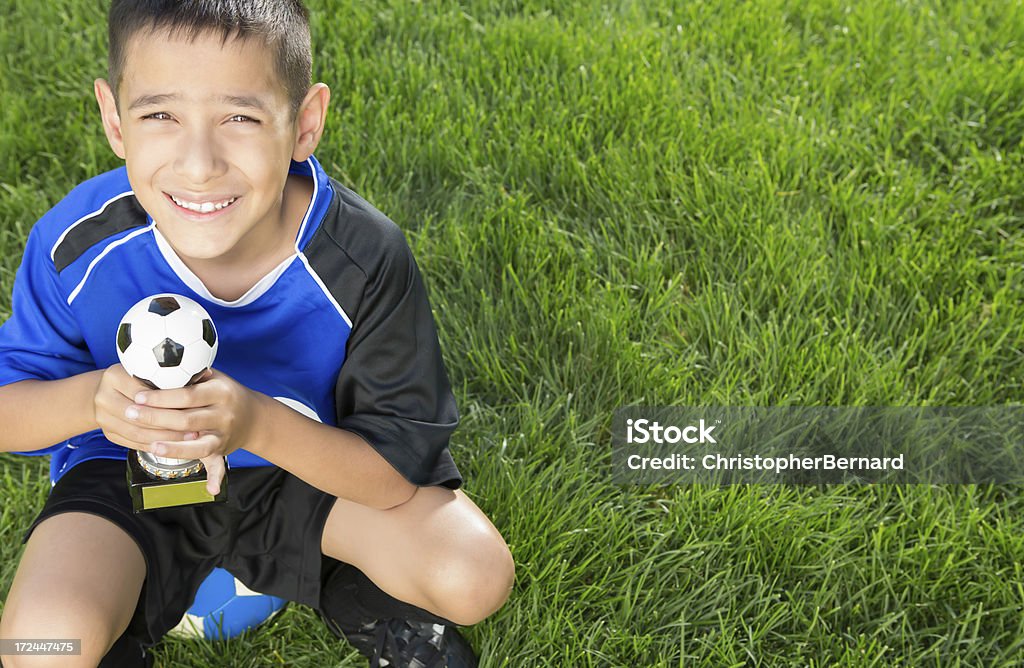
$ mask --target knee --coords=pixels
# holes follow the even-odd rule
[[[19,606],[16,601],[8,601],[0,621],[0,638],[13,639],[80,640],[80,655],[4,655],[3,668],[47,668],[51,666],[63,668],[95,668],[106,654],[114,640],[111,632],[100,625],[86,621],[88,616],[76,615],[63,608],[34,605],[29,609]]]
[[[502,607],[510,595],[515,576],[515,565],[509,549],[499,535],[494,534],[478,538],[460,551],[456,558],[447,560],[439,566],[439,577],[435,578],[438,588],[433,597],[437,602],[443,616],[461,626],[473,625],[485,619]]]

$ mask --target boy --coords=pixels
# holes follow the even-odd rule
[[[326,175],[312,155],[324,128],[330,93],[322,82],[311,86],[308,14],[299,0],[252,3],[227,0],[113,0],[109,15],[110,81],[96,80],[95,90],[107,139],[126,167],[86,181],[40,220],[29,237],[13,291],[13,314],[0,330],[0,450],[50,454],[54,489],[33,524],[0,621],[0,638],[81,638],[80,657],[5,656],[4,666],[149,666],[145,651],[179,620],[209,569],[223,565],[250,588],[313,606],[336,634],[346,637],[377,666],[471,666],[477,659],[453,626],[477,623],[503,605],[513,581],[513,562],[501,535],[465,494],[446,444],[458,420],[421,277],[399,229],[374,208]],[[221,335],[216,369],[197,385],[179,390],[148,390],[116,364],[115,331],[120,318],[136,300],[163,291],[196,298],[211,314]],[[213,494],[230,463],[230,501],[132,514],[123,461],[131,449],[172,457],[203,459]]]

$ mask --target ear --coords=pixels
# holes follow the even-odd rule
[[[94,83],[94,89],[107,139],[114,153],[121,159],[125,159],[124,143],[121,128],[121,120],[117,108],[115,95],[107,81],[97,78]]]
[[[296,140],[292,158],[295,162],[302,162],[308,159],[317,146],[323,133],[330,99],[330,91],[326,84],[318,83],[312,86],[307,93],[298,111],[296,121]]]

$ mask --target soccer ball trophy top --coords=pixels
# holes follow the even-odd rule
[[[176,294],[158,294],[143,299],[128,310],[118,325],[116,343],[118,357],[124,370],[153,389],[171,389],[184,387],[196,381],[211,367],[217,352],[218,338],[212,319],[203,307],[192,299]],[[206,471],[200,461],[160,457],[146,452],[136,451],[128,456],[128,481],[135,512],[153,509],[227,500],[227,478],[223,479],[220,492],[215,498],[206,491]]]

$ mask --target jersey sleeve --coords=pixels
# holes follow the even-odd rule
[[[36,227],[33,231],[25,248],[25,254],[14,278],[14,288],[11,294],[12,307],[11,316],[0,328],[0,386],[23,380],[55,380],[94,370],[95,366],[57,279],[56,271]],[[61,443],[40,450],[13,453],[21,455],[50,455],[66,447]]]
[[[54,380],[93,370],[95,365],[60,287],[54,266],[36,228],[29,236],[22,263],[16,274],[12,295],[12,315],[0,328],[0,386],[30,379],[43,380]],[[48,448],[19,454],[45,455],[62,448],[63,443]]]
[[[434,321],[421,275],[401,232],[396,227],[390,248],[374,275],[369,277],[349,338],[336,389],[338,426],[362,437],[404,477],[415,485],[443,485],[453,489],[460,486],[462,480],[448,449],[449,437],[458,424],[458,413],[444,364]]]

